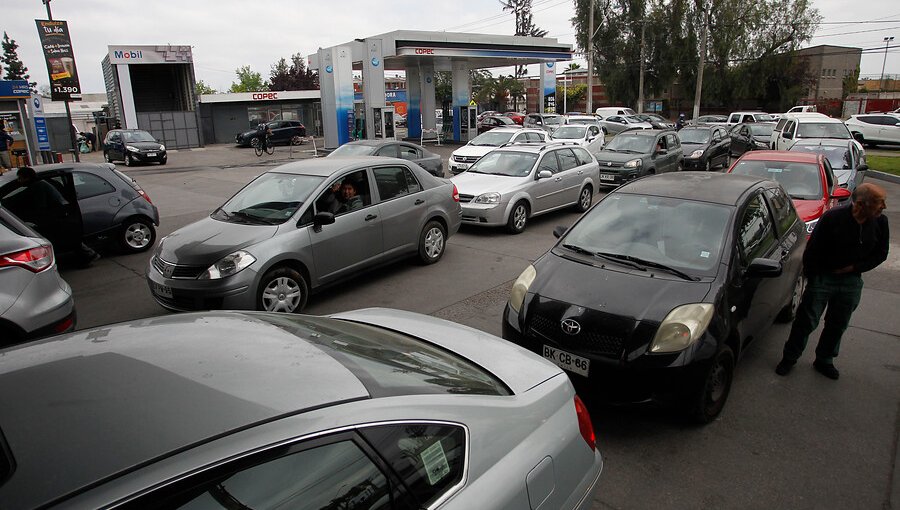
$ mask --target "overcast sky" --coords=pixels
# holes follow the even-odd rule
[[[176,44],[193,46],[195,77],[224,92],[235,79],[235,68],[248,64],[267,79],[272,62],[298,52],[306,56],[321,47],[328,47],[354,39],[402,29],[500,34],[512,34],[514,30],[513,15],[501,11],[499,0],[466,0],[462,2],[447,2],[347,0],[316,1],[304,0],[140,0],[51,0],[52,18],[68,22],[82,88],[85,93],[105,91],[100,63],[107,52],[107,45],[141,45]],[[884,47],[883,37],[895,35],[894,45],[900,46],[900,4],[895,0],[867,0],[855,4],[847,0],[812,0],[825,22],[809,45],[828,44],[873,48]],[[39,86],[48,84],[49,80],[38,40],[34,19],[46,19],[46,9],[40,0],[2,0],[0,28],[19,44],[18,54]],[[574,45],[574,29],[570,21],[574,14],[574,0],[532,0],[535,23],[561,42]],[[881,51],[861,56],[861,77],[879,78],[885,53]],[[900,47],[887,52],[886,74],[900,74]],[[860,21],[878,21],[874,23],[851,23]]]

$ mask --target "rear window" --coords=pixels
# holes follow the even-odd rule
[[[363,384],[373,397],[415,394],[443,394],[511,395],[511,391],[498,379],[484,369],[462,357],[417,338],[374,326],[325,317],[261,314],[259,318],[285,330],[321,348],[352,372]]]
[[[811,200],[821,199],[823,195],[823,187],[819,164],[809,163],[750,160],[743,160],[738,162],[731,172],[736,174],[749,175],[774,180],[782,186],[792,199]]]

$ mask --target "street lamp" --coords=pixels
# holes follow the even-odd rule
[[[884,73],[889,43],[894,40],[894,35],[889,37],[884,37],[885,47],[885,52],[880,82],[880,88],[883,93],[884,89]]]

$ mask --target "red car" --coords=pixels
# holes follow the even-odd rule
[[[791,198],[799,216],[806,224],[807,235],[811,234],[817,222],[825,211],[835,206],[839,201],[850,197],[850,191],[838,185],[829,161],[822,154],[779,151],[752,151],[744,154],[729,168],[728,173],[749,175],[766,178],[779,182]]]
[[[503,115],[510,118],[514,123],[519,125],[523,125],[525,116],[518,112],[511,111],[503,113]]]

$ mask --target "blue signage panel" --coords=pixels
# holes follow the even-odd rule
[[[43,117],[35,117],[34,121],[38,145],[38,150],[43,151],[49,151],[50,149],[49,135],[47,130],[45,118]]]
[[[30,87],[27,81],[23,80],[4,80],[0,82],[0,98],[12,98],[29,97],[31,93]]]

